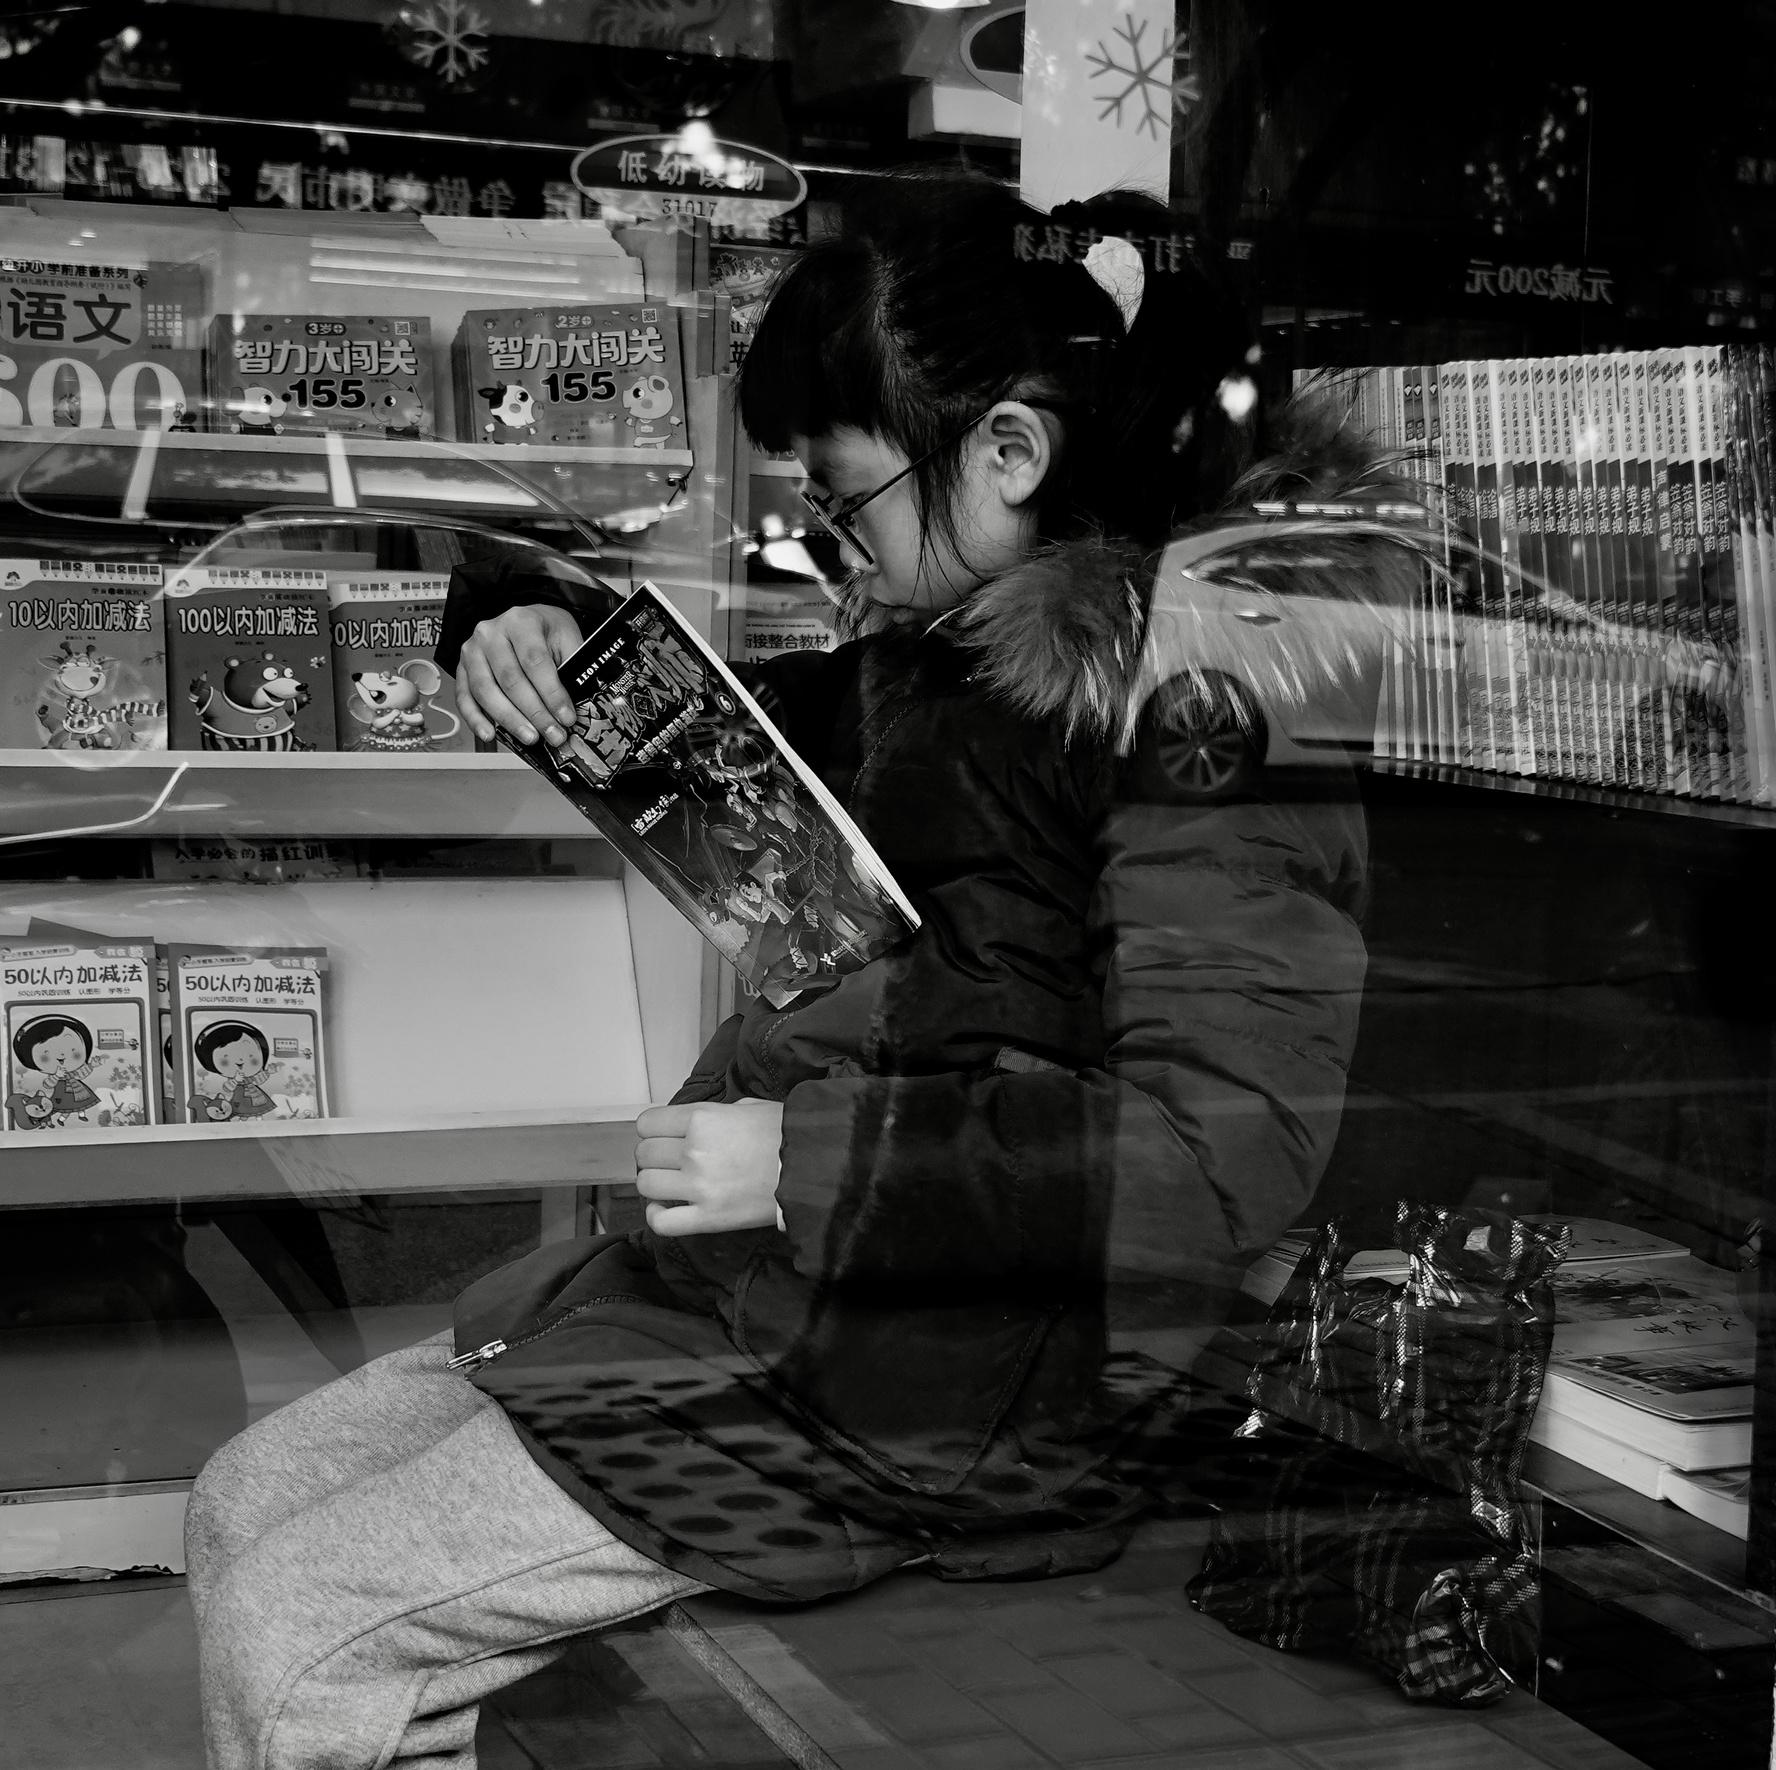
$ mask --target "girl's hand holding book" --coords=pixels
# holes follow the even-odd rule
[[[780,1102],[747,1099],[730,1104],[702,1103],[648,1108],[637,1120],[637,1185],[647,1204],[648,1225],[659,1235],[676,1236],[769,1227],[780,1223],[776,1191],[779,1177],[783,1108]]]
[[[478,739],[491,743],[496,723],[525,745],[537,743],[539,734],[552,745],[562,744],[575,719],[575,709],[555,667],[580,647],[582,636],[577,622],[566,610],[550,605],[519,606],[478,624],[462,648],[456,676],[457,705]]]

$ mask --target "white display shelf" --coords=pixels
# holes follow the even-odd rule
[[[341,434],[338,439],[350,459],[471,460],[507,466],[522,462],[637,467],[688,467],[694,463],[691,450],[622,447],[601,445],[481,444],[442,438],[380,438]],[[0,426],[0,443],[48,445],[71,444],[135,452],[150,449],[175,453],[221,454],[283,452],[326,454],[335,442],[329,433],[286,433],[267,436],[203,431],[123,431],[99,427]],[[803,471],[797,464],[772,462],[765,471],[782,471],[799,478]]]
[[[0,842],[80,835],[339,838],[474,837],[598,838],[595,828],[521,759],[504,753],[397,756],[353,753],[270,755],[213,752],[142,751],[105,754],[0,749]]]
[[[13,499],[40,514],[146,522],[189,515],[192,509],[236,510],[275,505],[431,510],[533,518],[558,517],[569,512],[628,533],[656,523],[694,464],[691,450],[527,444],[506,446],[452,441],[302,434],[244,436],[228,433],[28,427],[0,427],[0,473]]]
[[[347,1196],[412,1192],[487,1191],[615,1184],[634,1179],[635,1119],[642,1104],[545,1112],[468,1113],[417,1117],[367,1117],[233,1125],[94,1128],[0,1134],[0,1210],[171,1200],[278,1198],[319,1201]]]

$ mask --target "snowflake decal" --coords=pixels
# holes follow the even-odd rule
[[[407,46],[408,57],[416,64],[439,75],[448,85],[466,79],[487,64],[490,52],[485,41],[491,22],[464,0],[428,0],[402,14],[413,34]]]
[[[1173,107],[1181,109],[1200,95],[1194,77],[1173,78],[1174,58],[1185,52],[1179,36],[1164,32],[1156,49],[1150,53],[1142,47],[1149,23],[1127,14],[1115,32],[1113,45],[1100,39],[1096,50],[1087,52],[1090,81],[1106,78],[1121,85],[1095,92],[1100,104],[1099,121],[1114,119],[1119,130],[1133,110],[1133,102],[1138,99],[1141,111],[1134,125],[1137,133],[1144,129],[1157,141]]]

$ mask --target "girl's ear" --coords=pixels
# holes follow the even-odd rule
[[[1007,400],[992,407],[980,428],[986,444],[986,461],[999,497],[1008,507],[1024,506],[1037,494],[1054,465],[1058,451],[1058,420],[1021,401]]]

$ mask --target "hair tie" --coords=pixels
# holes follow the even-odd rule
[[[1145,279],[1144,265],[1139,251],[1127,238],[1111,235],[1099,239],[1090,246],[1083,261],[1085,270],[1116,304],[1122,316],[1126,333],[1132,332],[1143,299]]]

